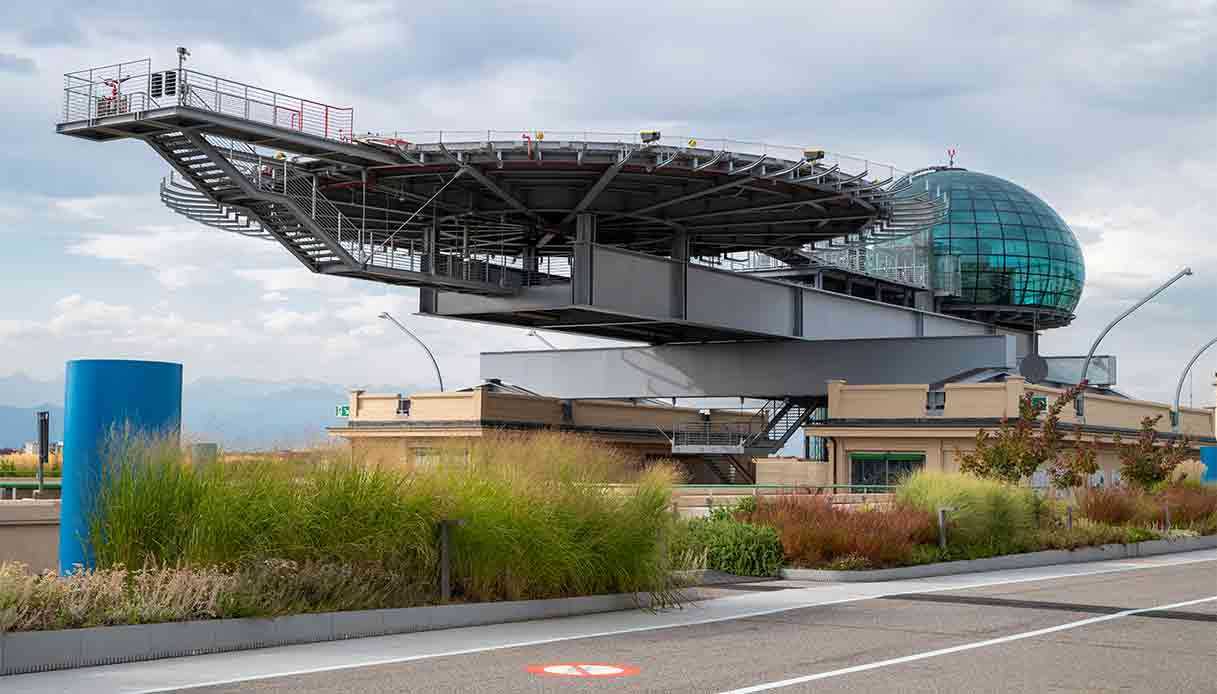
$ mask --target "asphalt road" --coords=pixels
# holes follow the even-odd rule
[[[268,649],[262,655],[282,664],[278,674],[272,668],[250,679],[188,689],[195,693],[344,692],[727,692],[731,691],[924,692],[1217,692],[1217,552],[1186,563],[1141,560],[1060,569],[1034,581],[1036,574],[978,574],[951,582],[907,581],[848,594],[838,587],[781,581],[719,590],[702,608],[708,612],[751,605],[757,608],[748,616],[670,627],[620,625],[605,614],[586,618],[585,626],[552,642],[521,645],[487,640],[490,627],[461,630],[460,642],[443,642],[441,651],[401,662],[356,661],[377,642],[408,650],[406,643],[369,639],[343,642],[349,662],[310,660],[310,646]],[[157,672],[198,659],[179,659],[127,666],[125,691],[153,691]],[[595,667],[572,670],[581,676],[537,674],[528,667],[554,664],[604,665],[621,667],[623,676],[593,677]],[[106,692],[107,667],[80,671],[80,691]],[[37,675],[0,682],[0,691],[22,692],[21,684],[37,684]],[[210,657],[216,682],[223,675],[224,659]],[[334,669],[304,673],[314,664]],[[786,609],[800,600],[815,606]]]

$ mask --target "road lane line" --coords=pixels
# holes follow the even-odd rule
[[[1078,628],[1153,611],[1171,610],[1208,602],[1217,601],[1217,595],[1188,601],[1153,607],[1126,610],[1116,613],[1076,621],[1051,627],[999,637],[881,661],[767,683],[727,691],[720,694],[751,694],[866,671],[1012,642]]]
[[[931,593],[1079,577],[1094,576],[1217,561],[1217,552],[1203,551],[1197,556],[1180,555],[1166,566],[1151,566],[1123,564],[1114,566],[1105,562],[1073,565],[1083,569],[1054,574],[1053,569],[1068,569],[1070,565],[987,573],[1031,572],[1031,575],[1018,575],[956,584],[948,581],[986,574],[960,574],[940,578],[948,582],[927,578],[893,582],[845,584],[840,588],[861,589],[891,588],[872,594],[856,594],[837,599],[799,602],[781,606],[704,619],[579,633],[536,639],[530,639],[436,652],[352,661],[339,664],[265,671],[217,679],[189,681],[179,675],[173,684],[148,686],[148,669],[159,664],[166,669],[164,680],[173,681],[174,663],[218,656],[225,657],[225,669],[234,669],[242,656],[259,659],[267,654],[267,650],[248,650],[157,661],[138,662],[81,669],[7,676],[6,680],[15,684],[42,682],[51,687],[62,677],[71,677],[77,684],[81,675],[92,679],[91,688],[100,694],[110,677],[118,678],[117,687],[111,690],[132,694],[153,694],[198,688],[379,666],[587,639],[711,624],[766,616],[796,610],[858,602],[909,592]],[[801,589],[763,593],[722,599],[731,602],[756,596],[776,596],[789,595]],[[341,648],[357,644],[361,639],[308,645]],[[121,681],[123,671],[133,672],[140,684],[124,686]],[[280,648],[283,656],[290,656],[292,649],[304,647],[285,646]],[[569,618],[608,617],[620,612]],[[486,630],[509,625],[490,625],[470,628]],[[396,635],[405,638],[426,633]],[[390,640],[395,636],[376,637]],[[37,691],[58,691],[41,688]]]

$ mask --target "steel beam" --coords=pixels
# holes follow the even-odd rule
[[[556,398],[698,397],[736,397],[773,398],[826,396],[829,379],[844,379],[853,384],[931,384],[979,367],[1015,368],[1017,343],[1013,336],[995,335],[968,337],[714,343],[619,348],[482,353],[480,377],[501,379]]]

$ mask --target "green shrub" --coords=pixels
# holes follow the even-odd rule
[[[1027,533],[1034,529],[1041,506],[1031,490],[961,474],[919,472],[909,477],[896,492],[896,503],[934,513],[936,522],[937,508],[948,507],[955,509],[948,513],[948,543],[953,546],[966,546],[979,553],[1002,553],[1021,550],[1024,546]]]
[[[691,519],[687,524],[688,532],[682,539],[685,545],[674,548],[675,553],[689,553],[704,552],[706,559],[706,568],[743,576],[777,576],[783,564],[783,551],[777,532],[772,528],[755,525],[728,518]]]

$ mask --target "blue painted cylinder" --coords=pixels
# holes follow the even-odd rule
[[[1217,482],[1217,446],[1203,446],[1200,448],[1201,456],[1201,461],[1205,467],[1205,471],[1202,478],[1203,482]]]
[[[72,571],[76,565],[94,568],[93,552],[88,540],[89,522],[103,470],[103,452],[109,438],[116,429],[138,435],[179,438],[181,421],[182,366],[177,363],[122,360],[74,360],[66,363],[63,471],[59,550],[59,566],[61,574]]]

